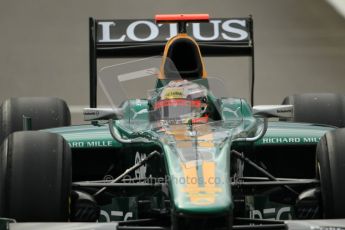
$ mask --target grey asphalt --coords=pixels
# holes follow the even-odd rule
[[[40,230],[53,229],[53,230],[57,229],[62,230],[66,229],[83,230],[90,230],[88,229],[97,230],[105,230],[116,229],[117,223],[113,222],[109,223],[10,223],[10,230]],[[286,221],[287,229],[309,230],[316,229],[344,229],[345,224],[343,219],[334,219],[330,220],[306,220],[290,221]]]
[[[240,0],[236,1],[224,0],[128,0],[124,1],[104,0],[72,0],[68,1],[42,0],[0,0],[0,102],[10,97],[25,96],[53,96],[65,99],[71,106],[88,104],[88,77],[89,73],[88,58],[88,17],[103,18],[151,18],[158,13],[208,13],[213,17],[239,17],[251,14],[254,18],[256,57],[256,85],[255,104],[279,104],[286,95],[305,92],[336,92],[345,93],[345,21],[325,0]],[[229,60],[224,59],[211,59],[206,61],[208,72],[226,78],[234,68],[225,63]],[[229,92],[233,86],[234,94],[248,91],[245,77],[238,78],[237,71],[228,78]],[[73,121],[80,122],[80,114],[73,112]],[[106,103],[101,97],[101,104]]]

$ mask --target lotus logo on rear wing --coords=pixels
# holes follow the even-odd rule
[[[97,43],[118,43],[129,42],[127,43],[136,42],[165,42],[170,38],[177,35],[178,29],[177,24],[157,24],[152,20],[147,19],[145,20],[97,20]],[[187,33],[198,41],[227,42],[244,42],[248,43],[250,39],[250,34],[249,19],[245,18],[234,19],[214,19],[207,23],[190,23],[187,27]]]
[[[89,18],[90,76],[90,107],[94,108],[97,107],[97,59],[123,57],[146,57],[150,56],[161,55],[169,38],[178,33],[178,24],[155,23],[154,19],[139,19],[135,20],[121,19],[109,19],[111,20]],[[250,57],[251,66],[250,71],[254,81],[254,52],[253,29],[253,18],[250,16],[239,18],[217,18],[213,19],[208,23],[188,23],[186,29],[186,33],[197,41],[201,52],[204,57],[209,56]],[[251,103],[254,104],[253,96],[251,96]]]

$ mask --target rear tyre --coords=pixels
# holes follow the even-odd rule
[[[65,101],[57,98],[43,97],[23,97],[21,98],[10,98],[3,102],[0,108],[0,143],[10,134],[14,132],[23,130],[23,115],[32,119],[32,130],[36,130],[56,127],[67,126],[71,125],[71,119],[70,112],[67,105]]]
[[[287,120],[297,122],[302,122],[331,125],[338,127],[345,127],[345,96],[340,94],[326,93],[309,93],[307,94],[298,94],[291,96],[285,98],[282,104],[289,104],[294,105],[294,117]]]
[[[0,169],[0,216],[15,219],[20,222],[34,222],[38,221],[51,222],[67,221],[69,217],[69,199],[71,188],[71,152],[67,143],[60,135],[38,131],[23,131],[13,133],[6,138],[1,147]]]
[[[321,186],[322,207],[324,218],[345,218],[345,195],[345,185],[344,181],[345,169],[345,128],[337,129],[326,133],[321,139],[317,146],[317,169],[320,180]]]

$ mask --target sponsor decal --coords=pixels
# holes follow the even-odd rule
[[[152,20],[99,20],[97,23],[97,43],[111,43],[134,42],[166,41],[177,34],[177,24],[157,24]],[[187,28],[187,33],[199,41],[234,41],[232,42],[242,41],[249,42],[249,26],[248,19],[242,18],[236,19],[218,19],[210,20],[210,23],[188,23]]]
[[[109,140],[102,140],[100,141],[73,141],[69,142],[69,146],[72,148],[85,148],[102,147],[111,147],[113,143],[113,141]]]
[[[101,207],[100,217],[98,221],[101,222],[107,222],[124,221],[138,218],[137,199],[136,197],[115,197],[117,198],[113,198],[110,204],[105,205]]]
[[[266,144],[270,144],[285,143],[299,143],[301,142],[301,138],[297,137],[291,137],[287,138],[285,137],[269,137],[267,138],[263,138],[262,143]]]
[[[293,218],[294,216],[294,210],[292,206],[286,206],[288,205],[273,202],[266,196],[262,196],[258,195],[260,196],[246,196],[245,198],[246,208],[249,212],[249,218],[259,219],[278,220],[288,220]]]
[[[250,218],[257,219],[279,220],[281,220],[292,219],[291,214],[291,208],[289,207],[282,207],[280,208],[268,208],[261,210],[251,210],[250,213]]]
[[[144,165],[143,165],[139,168],[136,170],[135,171],[135,178],[139,179],[143,179],[146,178],[146,174],[147,168],[145,163]],[[135,159],[135,164],[139,163],[142,160],[147,156],[145,155],[147,154],[143,153],[136,152]]]
[[[99,111],[84,111],[83,114],[86,115],[91,115],[98,116],[99,115]]]
[[[319,142],[320,138],[321,137],[265,137],[260,140],[259,143],[266,144],[301,144],[308,143],[312,144],[315,143],[315,144]]]
[[[170,89],[169,88],[165,89],[162,95],[162,99],[169,99],[184,98],[183,90],[182,88],[178,89],[172,88],[174,89]]]
[[[291,113],[292,111],[292,109],[279,109],[278,108],[277,113]]]
[[[113,221],[126,221],[133,218],[133,214],[132,212],[114,211],[110,211],[110,213],[106,212],[105,210],[101,210],[100,215],[101,222],[113,222],[112,218],[113,219],[116,219]]]

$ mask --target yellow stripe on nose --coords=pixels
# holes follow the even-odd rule
[[[198,144],[199,147],[208,148],[212,148],[214,147],[213,138],[213,134],[209,134],[199,137],[200,141],[199,139]]]
[[[195,163],[191,164],[188,164],[182,163],[182,167],[185,178],[186,187],[185,188],[185,192],[192,191],[198,191],[199,187],[198,180],[196,164]]]
[[[188,197],[189,197],[192,204],[201,205],[207,205],[215,203],[216,194],[223,190],[216,185],[215,170],[215,162],[209,162],[203,161],[202,164],[203,179],[204,185],[202,188],[199,184],[199,178],[197,172],[196,164],[189,165],[183,164],[181,165],[186,179],[186,186],[183,190],[183,192],[186,192]]]
[[[203,161],[202,167],[204,180],[204,184],[207,192],[208,190],[211,191],[215,188],[216,188],[215,179],[215,162],[209,162]]]

